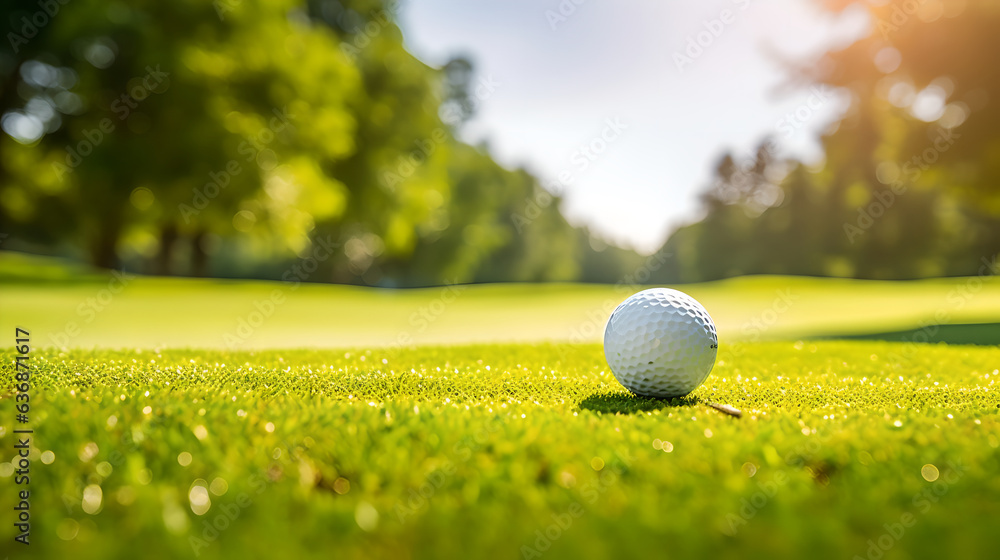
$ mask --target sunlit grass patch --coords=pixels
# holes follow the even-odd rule
[[[599,345],[477,345],[378,350],[224,352],[195,350],[39,352],[35,354],[33,477],[36,552],[46,557],[131,558],[139,547],[147,558],[254,556],[266,547],[305,557],[514,557],[536,550],[548,558],[636,555],[667,546],[679,553],[797,557],[805,550],[818,557],[865,557],[867,545],[908,512],[916,521],[892,547],[912,557],[949,556],[958,537],[965,553],[983,555],[993,543],[992,515],[1000,498],[997,383],[1000,349],[927,345],[908,353],[905,345],[879,342],[789,342],[723,347],[713,376],[689,397],[667,401],[637,398],[622,390],[608,371]],[[707,402],[731,404],[744,412],[739,420],[709,408]],[[9,416],[0,420],[7,440],[15,426]],[[0,474],[9,485],[11,468],[0,466]]]

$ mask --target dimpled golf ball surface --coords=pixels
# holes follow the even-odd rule
[[[680,291],[664,288],[652,288],[632,295],[614,310],[606,327],[604,342],[605,357],[615,377],[622,385],[637,395],[664,398],[683,396],[693,391],[703,383],[714,366],[717,352],[717,338],[716,327],[704,307],[694,299]]]

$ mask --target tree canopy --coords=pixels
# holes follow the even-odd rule
[[[806,87],[817,84],[849,99],[847,110],[821,139],[826,160],[816,169],[794,161],[775,161],[775,142],[766,139],[755,157],[740,163],[725,155],[720,161],[714,181],[704,192],[705,219],[677,230],[664,248],[678,256],[659,281],[698,281],[752,273],[826,275],[865,278],[897,279],[944,275],[974,275],[983,273],[983,262],[1000,251],[1000,158],[1000,138],[993,127],[1000,109],[1000,70],[984,53],[1000,52],[1000,5],[996,2],[891,2],[878,5],[838,0],[822,3],[835,12],[857,3],[866,7],[872,23],[870,34],[845,48],[789,69],[790,79]]]
[[[502,281],[620,281],[642,267],[645,259],[567,222],[559,210],[561,202],[524,169],[506,169],[491,157],[488,147],[463,144],[458,133],[492,86],[468,57],[458,56],[437,68],[421,61],[405,50],[393,3],[386,0],[214,0],[39,3],[35,0],[10,0],[0,10],[9,30],[0,59],[0,211],[8,248],[73,256],[98,265],[157,273],[281,279],[299,260],[322,252],[307,280],[393,286]],[[724,154],[702,196],[704,218],[673,233],[657,255],[666,260],[648,280],[655,282],[701,281],[759,272],[891,279],[978,273],[1000,242],[1000,137],[993,132],[1000,96],[1000,70],[985,57],[999,48],[1000,3],[927,1],[862,4],[871,16],[871,33],[848,47],[788,67],[792,84],[822,88],[849,101],[846,111],[820,139],[826,159],[818,167],[780,158],[773,139],[763,138],[755,156],[745,161]],[[859,2],[823,0],[819,3],[835,13]]]
[[[309,254],[320,240],[337,247],[308,279],[388,285],[410,285],[475,281],[580,279],[582,261],[595,251],[588,232],[570,226],[558,211],[559,200],[545,193],[527,171],[502,168],[485,150],[458,142],[456,132],[475,111],[477,79],[472,61],[459,56],[440,68],[432,68],[405,51],[395,19],[396,3],[379,1],[238,0],[106,3],[96,0],[58,4],[58,14],[40,12],[37,2],[17,0],[1,9],[11,26],[10,49],[0,57],[0,106],[5,134],[0,141],[0,216],[13,235],[7,246],[79,256],[103,268],[122,265],[163,274],[278,277],[297,259]],[[634,253],[613,251],[615,262],[638,258]]]

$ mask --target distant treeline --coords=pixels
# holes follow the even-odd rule
[[[703,281],[743,274],[791,274],[881,279],[905,279],[939,276],[998,274],[996,257],[1000,249],[1000,135],[996,127],[1000,113],[1000,68],[987,53],[1000,52],[1000,7],[994,2],[950,3],[865,5],[872,15],[873,34],[843,50],[830,52],[814,63],[789,70],[792,78],[850,102],[844,115],[821,139],[826,161],[812,169],[793,161],[776,161],[773,139],[764,141],[756,154],[746,158],[722,157],[714,181],[703,194],[705,218],[674,233],[663,250],[674,255],[661,281]],[[831,0],[823,3],[832,9],[842,9],[854,2]]]
[[[5,248],[74,256],[100,266],[163,274],[262,278],[400,286],[466,282],[537,281],[656,283],[699,281],[753,273],[826,275],[867,278],[907,278],[978,273],[1000,248],[1000,141],[994,129],[1000,97],[998,67],[988,56],[1000,48],[999,15],[991,3],[977,2],[901,21],[886,7],[868,7],[876,24],[870,38],[788,71],[793,81],[851,101],[842,119],[821,139],[827,160],[814,168],[776,158],[771,138],[750,158],[722,157],[716,178],[703,192],[703,219],[676,231],[652,259],[608,244],[562,217],[559,198],[547,192],[529,172],[497,165],[486,146],[470,146],[455,139],[464,122],[502,86],[476,73],[471,61],[460,57],[434,69],[404,50],[393,3],[380,0],[119,3],[109,8],[102,0],[75,0],[42,19],[35,0],[12,0],[0,9],[16,40],[0,56],[0,214]],[[834,11],[852,2],[821,2]]]

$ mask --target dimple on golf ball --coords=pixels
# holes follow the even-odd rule
[[[678,397],[690,393],[702,384],[715,365],[718,343],[715,325],[705,308],[696,300],[680,291],[664,288],[652,288],[634,294],[621,303],[612,313],[605,328],[604,347],[606,359],[616,379],[629,390],[638,395],[662,398]]]

